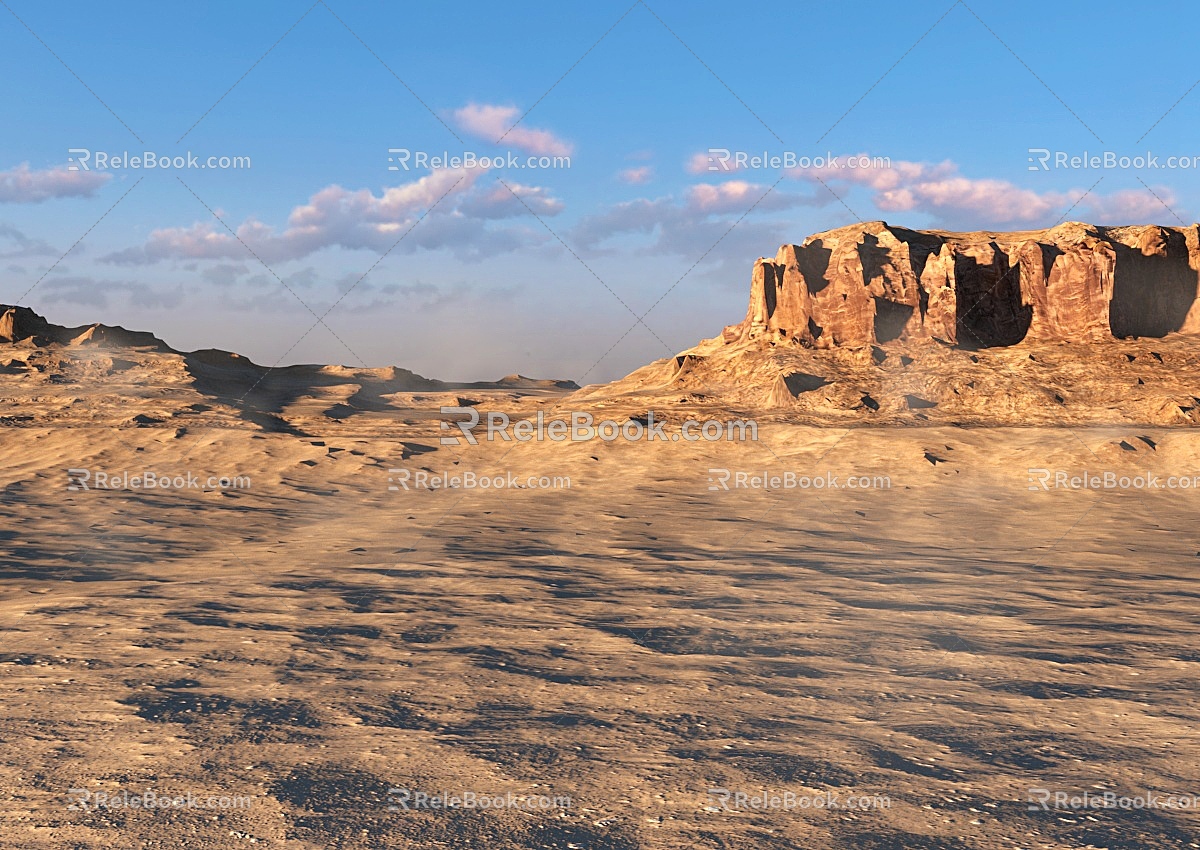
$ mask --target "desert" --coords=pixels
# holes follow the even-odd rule
[[[878,5],[656,0],[447,4],[277,0],[96,4],[0,1],[0,850],[1200,850],[1200,158],[1199,5],[937,0]]]
[[[1157,338],[1100,338],[1101,321],[1066,316],[1083,334],[971,348],[920,334],[850,338],[826,349],[769,330],[807,275],[763,294],[763,261],[755,265],[747,322],[607,386],[513,376],[491,383],[447,384],[396,368],[262,367],[225,351],[177,352],[152,334],[102,326],[63,328],[20,306],[2,311],[6,543],[3,737],[8,748],[6,843],[28,847],[813,847],[1195,847],[1192,812],[1109,808],[1074,813],[1030,811],[1031,789],[1074,789],[1097,797],[1186,787],[1196,758],[1194,571],[1200,550],[1187,532],[1200,479],[1194,338],[1181,328]],[[662,417],[662,439],[467,439],[457,424],[474,408],[517,421],[587,414],[601,422]],[[96,805],[117,788],[171,798],[189,788],[251,803],[213,813]],[[758,440],[679,440],[685,421],[755,420]],[[1112,264],[1054,283],[1079,305],[1112,296]],[[82,469],[194,474],[190,484],[147,488],[80,477]],[[417,807],[417,796],[468,792],[508,803],[497,810]],[[817,291],[868,292],[871,266],[844,267]],[[1034,469],[1085,475],[1077,486],[1045,485]],[[502,480],[497,490],[462,486],[463,473]],[[68,788],[92,807],[70,812],[58,805]],[[822,380],[793,394],[799,364]],[[1106,474],[1144,483],[1123,488],[1085,479]],[[872,227],[852,229],[860,250]]]

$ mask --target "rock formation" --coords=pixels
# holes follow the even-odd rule
[[[232,352],[210,349],[188,352],[177,351],[153,334],[100,324],[69,327],[55,324],[27,307],[0,305],[0,395],[7,404],[0,405],[0,426],[82,423],[90,426],[186,428],[193,427],[238,428],[250,424],[261,430],[301,435],[336,422],[350,430],[404,437],[415,416],[428,418],[427,406],[511,405],[516,399],[551,397],[579,388],[574,382],[509,375],[496,381],[450,382],[427,378],[400,367],[374,368],[302,364],[268,367]]]
[[[73,328],[53,324],[29,308],[18,306],[0,305],[0,342],[16,343],[25,342],[34,345],[104,345],[120,347],[147,347],[160,351],[171,350],[162,340],[148,332],[130,331],[120,327],[109,326],[97,323]]]
[[[726,343],[761,338],[816,348],[859,347],[895,341],[939,340],[972,349],[1006,346],[1025,341],[1095,342],[1113,338],[1162,337],[1171,332],[1200,332],[1200,226],[1173,228],[1154,226],[1105,227],[1069,222],[1046,230],[1000,233],[916,231],[877,221],[811,235],[800,245],[782,245],[774,259],[759,259],[754,266],[749,307],[744,322],[724,329]]]
[[[1108,227],[1069,222],[1046,230],[1001,233],[920,231],[871,221],[816,234],[755,263],[746,319],[674,357],[654,362],[615,382],[578,393],[578,403],[610,404],[613,398],[646,409],[692,414],[717,405],[767,421],[772,417],[816,424],[1101,425],[1128,424],[1200,426],[1200,261],[1200,226],[1172,228],[1149,225]]]

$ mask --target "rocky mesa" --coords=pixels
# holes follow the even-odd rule
[[[757,416],[823,424],[1067,425],[1133,423],[1187,426],[1200,424],[1200,354],[1195,335],[1200,329],[1200,228],[1148,225],[1108,227],[1072,222],[1037,231],[966,233],[910,229],[876,221],[829,230],[781,247],[774,259],[758,259],[753,268],[749,306],[743,321],[675,357],[657,361],[614,383],[579,394],[584,398],[623,397],[627,402],[661,407],[722,405]]]
[[[1029,341],[1097,342],[1114,338],[1153,337],[1200,331],[1200,307],[1197,303],[1200,262],[1200,227],[1170,228],[1153,225],[1106,227],[1070,222],[1040,231],[963,233],[911,230],[877,221],[814,234],[798,245],[782,245],[774,259],[759,259],[754,266],[750,304],[744,321],[725,330],[726,341],[758,337],[792,341],[815,348],[870,345],[900,340],[938,340],[968,348],[1003,346]]]

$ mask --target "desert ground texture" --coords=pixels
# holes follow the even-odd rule
[[[1,360],[3,534],[0,845],[30,848],[869,848],[1200,848],[1200,822],[1186,806],[1038,806],[1039,795],[1188,798],[1200,792],[1196,516],[1200,441],[1192,428],[1149,425],[810,424],[788,414],[758,416],[758,439],[678,440],[684,418],[730,422],[746,412],[693,392],[660,397],[666,440],[461,440],[442,406],[506,413],[513,422],[586,412],[623,423],[646,418],[647,400],[635,391],[603,393],[517,378],[473,388],[417,387],[409,374],[295,367],[266,376],[221,354],[191,355],[84,341],[70,346],[11,345]],[[1178,486],[1042,487],[1037,470],[1103,473]],[[95,487],[101,472],[196,477],[183,489]],[[504,487],[433,487],[431,481],[468,474],[504,480]],[[166,800],[191,795],[212,805],[114,805],[149,792]],[[467,793],[503,805],[434,807],[428,800]]]
[[[0,850],[1200,850],[1200,4],[967,0],[874,4],[667,2],[390,3],[341,0],[95,4],[0,0],[0,487]]]

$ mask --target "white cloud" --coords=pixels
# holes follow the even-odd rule
[[[716,184],[698,184],[687,189],[685,196],[688,208],[696,213],[707,215],[712,214],[744,214],[752,208],[757,211],[778,210],[801,206],[823,206],[834,198],[825,199],[816,194],[809,196],[794,195],[776,188],[768,193],[770,186],[739,180],[731,180]]]
[[[171,259],[179,260],[198,259],[246,261],[250,250],[266,264],[300,259],[327,248],[384,252],[412,229],[397,251],[411,252],[419,248],[451,250],[463,259],[477,259],[545,240],[544,234],[530,228],[494,226],[494,221],[528,215],[526,205],[540,216],[556,215],[564,205],[545,188],[511,184],[525,206],[500,184],[477,190],[474,185],[485,172],[482,168],[437,170],[413,182],[384,189],[378,196],[368,189],[351,190],[335,184],[322,189],[292,210],[282,231],[251,217],[235,228],[236,238],[219,222],[211,220],[153,231],[142,246],[107,255],[103,261],[122,264],[142,264]]]
[[[52,198],[73,197],[90,197],[113,177],[108,173],[79,171],[73,172],[62,169],[31,170],[28,163],[22,163],[14,168],[0,173],[0,203],[39,203]]]
[[[201,277],[208,282],[218,286],[230,286],[251,272],[245,264],[219,263],[199,272]],[[196,264],[191,264],[194,269]]]
[[[963,177],[955,163],[947,161],[937,163],[896,161],[885,167],[879,164],[851,170],[846,163],[857,156],[840,158],[841,167],[799,168],[788,170],[789,176],[814,183],[820,180],[842,195],[850,187],[859,186],[872,190],[872,204],[885,213],[912,212],[929,214],[942,226],[953,229],[1050,226],[1062,216],[1102,224],[1124,224],[1154,221],[1177,223],[1163,203],[1179,212],[1174,194],[1168,189],[1156,189],[1163,202],[1144,190],[1122,190],[1107,194],[1092,193],[1083,188],[1040,191],[1021,187],[1007,180]]]
[[[833,199],[782,192],[778,188],[768,193],[769,186],[741,181],[728,181],[721,184],[699,184],[686,188],[681,197],[669,196],[652,199],[641,198],[619,203],[602,213],[584,217],[572,231],[573,236],[584,248],[595,249],[612,237],[624,234],[659,234],[657,249],[671,253],[687,254],[706,238],[702,233],[715,232],[714,240],[753,207],[755,211],[774,211],[803,206],[823,206]]]
[[[1121,190],[1092,200],[1089,206],[1092,223],[1116,225],[1135,223],[1158,223],[1170,226],[1184,226],[1177,216],[1183,217],[1184,211],[1173,191],[1164,186],[1152,186],[1153,194],[1145,189],[1135,189]]]
[[[459,208],[466,215],[482,219],[498,219],[525,216],[531,210],[539,216],[555,216],[565,207],[562,201],[550,195],[549,190],[543,187],[532,186],[506,181],[507,187],[498,183],[490,190],[473,193],[464,199]]]
[[[503,142],[529,153],[537,155],[568,156],[573,152],[573,145],[547,130],[528,127],[517,123],[522,116],[516,107],[471,103],[455,111],[455,119],[464,130],[492,144],[497,144],[503,136]]]

